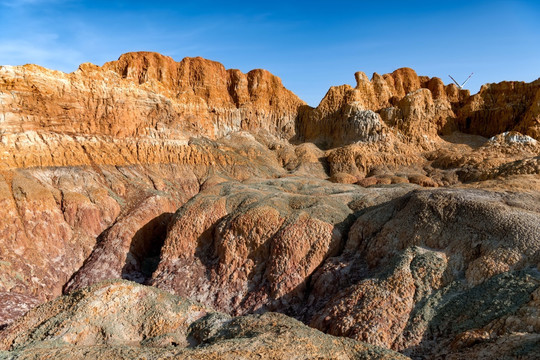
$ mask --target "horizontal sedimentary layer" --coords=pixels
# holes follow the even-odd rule
[[[219,63],[200,58],[186,58],[179,62],[157,53],[140,52],[124,54],[117,60],[101,66],[84,64],[75,72],[68,74],[32,65],[0,67],[0,166],[7,168],[41,166],[63,166],[87,164],[133,164],[182,162],[187,151],[179,146],[193,137],[218,138],[237,131],[264,132],[274,137],[299,143],[310,141],[323,147],[337,147],[353,143],[386,141],[389,135],[418,146],[419,151],[429,147],[440,135],[448,135],[455,130],[488,137],[509,131],[516,131],[540,140],[540,109],[538,105],[540,83],[505,82],[483,86],[478,94],[473,95],[452,85],[445,86],[440,79],[421,76],[406,67],[384,75],[374,74],[370,81],[361,71],[356,74],[357,83],[354,88],[348,85],[332,87],[316,109],[309,107],[282,85],[280,79],[264,70],[254,70],[246,74],[236,70],[227,70]]]
[[[71,75],[31,65],[0,68],[0,328],[13,321],[29,309],[64,293],[73,294],[44,305],[4,331],[4,348],[24,356],[40,358],[54,341],[56,354],[90,353],[106,357],[134,357],[134,349],[149,356],[168,356],[172,347],[193,358],[206,356],[203,348],[245,353],[256,350],[291,358],[288,339],[305,342],[320,357],[339,355],[382,358],[399,356],[376,345],[419,357],[453,356],[460,359],[481,353],[489,357],[531,357],[539,339],[539,259],[540,81],[487,84],[476,95],[405,68],[369,79],[361,71],[356,74],[356,86],[332,87],[316,109],[308,106],[282,85],[280,79],[261,69],[244,73],[201,58],[187,58],[179,62],[153,52],[130,53],[102,66],[83,64]],[[309,325],[342,338],[327,337],[279,314],[236,318],[208,311],[208,318],[181,323],[185,317],[199,316],[183,309],[169,314],[171,304],[188,304],[170,294],[124,282],[92,285],[111,278],[146,283],[205,304],[189,303],[198,313],[210,306],[233,315],[273,311],[289,314]],[[126,318],[92,318],[92,330],[72,319],[88,319],[80,297],[92,299],[108,293],[119,307],[106,308],[121,315],[132,310]],[[160,328],[161,313],[178,320],[179,331]],[[226,347],[241,334],[254,334],[260,334],[238,347]],[[67,328],[56,329],[51,313],[64,314]],[[116,321],[133,325],[132,330],[113,330]],[[152,318],[138,312],[151,308]],[[41,334],[66,333],[62,338]],[[82,306],[63,313],[73,303]]]

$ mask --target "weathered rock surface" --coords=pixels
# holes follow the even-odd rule
[[[387,184],[385,177],[400,178],[427,186],[452,185],[459,181],[481,181],[513,172],[498,172],[497,167],[521,159],[500,157],[499,163],[477,172],[475,167],[484,166],[485,156],[471,155],[479,159],[474,164],[454,163],[460,172],[430,168],[440,149],[454,156],[461,154],[464,147],[446,142],[439,137],[458,129],[486,136],[509,130],[516,130],[534,137],[539,110],[536,104],[538,81],[529,84],[508,82],[486,86],[479,94],[472,96],[452,85],[445,86],[440,79],[419,76],[411,69],[404,68],[381,76],[375,73],[370,81],[361,71],[356,74],[357,87],[343,86],[331,88],[318,107],[312,109],[283,87],[279,79],[261,69],[244,74],[236,70],[225,70],[221,64],[200,58],[187,58],[179,62],[155,53],[141,52],[124,54],[118,60],[99,66],[84,64],[74,73],[66,74],[32,65],[16,67],[5,66],[0,69],[0,168],[9,169],[37,166],[86,166],[148,164],[163,164],[227,166],[242,160],[230,154],[193,141],[192,136],[215,138],[241,130],[246,130],[257,136],[257,141],[267,146],[286,170],[333,177],[333,181],[353,182],[353,178],[376,177],[363,184]],[[315,142],[321,146],[335,148],[327,154],[315,155],[316,151],[309,149],[312,162],[305,158],[306,148],[290,146],[286,139]],[[504,126],[496,126],[493,118],[503,110]],[[466,126],[468,114],[473,114],[475,125]],[[489,131],[478,130],[483,126],[494,127]]]
[[[418,190],[412,185],[397,185],[387,188],[364,188],[298,178],[287,178],[261,182],[225,182],[206,189],[189,201],[175,214],[162,247],[160,261],[149,283],[177,294],[191,298],[231,314],[272,311],[284,312],[328,333],[352,338],[403,352],[414,357],[441,356],[455,350],[467,354],[473,345],[480,352],[497,356],[491,342],[506,341],[506,355],[511,356],[538,339],[537,322],[524,315],[540,313],[535,295],[540,285],[538,273],[540,261],[540,195],[457,189]],[[486,332],[485,340],[463,341],[480,328],[496,328]],[[515,328],[503,325],[506,317],[513,318]],[[93,265],[89,263],[81,270],[91,274]],[[523,357],[533,359],[534,352],[525,352]]]
[[[70,74],[49,70],[33,65],[14,67],[5,66],[0,69],[0,88],[2,92],[2,116],[5,133],[16,133],[22,130],[54,131],[63,134],[99,134],[123,138],[148,136],[152,138],[181,139],[187,140],[190,133],[205,135],[212,138],[224,135],[232,131],[265,129],[276,135],[286,137],[291,135],[297,110],[304,103],[282,86],[280,79],[263,70],[254,70],[245,75],[237,70],[227,70],[219,63],[200,58],[186,58],[180,62],[156,53],[139,52],[123,54],[117,61],[110,62],[101,67],[85,63],[76,71]]]
[[[325,96],[317,108],[302,107],[300,112],[297,137],[301,141],[313,141],[327,147],[334,147],[351,143],[377,140],[390,131],[400,133],[416,143],[424,143],[424,137],[432,138],[438,134],[446,134],[457,129],[453,121],[455,117],[453,107],[458,107],[469,95],[468,91],[459,91],[455,85],[444,86],[441,79],[418,76],[412,69],[403,68],[382,76],[375,73],[370,81],[362,71],[355,74],[357,84],[355,88],[345,85],[331,88]]]
[[[0,169],[41,166],[120,165],[145,164],[194,164],[214,161],[208,152],[189,145],[191,136],[221,137],[235,131],[246,130],[255,132],[264,130],[279,138],[293,137],[297,110],[304,103],[284,87],[278,78],[263,70],[254,70],[247,74],[234,70],[226,70],[221,64],[200,58],[187,58],[178,63],[168,57],[153,53],[140,52],[122,55],[118,61],[108,63],[101,67],[85,63],[75,72],[67,74],[33,65],[0,67]],[[222,163],[231,160],[215,159]]]
[[[157,266],[149,283],[182,296],[186,296],[232,314],[242,314],[255,311],[275,310],[299,313],[304,306],[303,301],[306,295],[306,280],[328,257],[338,254],[343,246],[346,234],[356,212],[363,208],[391,199],[406,192],[408,188],[380,189],[364,189],[354,186],[331,184],[325,181],[303,178],[285,178],[265,181],[224,182],[201,192],[177,211],[170,223]],[[123,249],[123,253],[115,258],[125,259],[128,246],[119,247],[115,236],[101,241],[94,253],[103,252],[103,259],[91,257],[69,283],[68,291],[100,281],[106,269],[116,269],[118,278],[120,265],[110,266],[107,260],[114,252],[101,250],[108,247]]]
[[[174,296],[157,289],[123,281],[114,281],[99,284],[45,304],[35,309],[0,333],[0,358],[41,359],[48,356],[57,359],[104,359],[108,358],[129,359],[135,357],[151,359],[232,359],[245,358],[282,359],[286,358],[307,359],[406,359],[406,357],[394,352],[349,339],[339,338],[324,334],[284,315],[271,313],[234,318],[185,299]]]
[[[242,151],[236,151],[224,144],[237,138],[233,137],[229,140],[225,139],[219,145],[209,142],[192,146],[207,149],[199,164],[189,166],[172,164],[166,165],[104,166],[69,168],[40,168],[5,171],[0,185],[3,220],[0,224],[2,243],[0,250],[0,291],[9,292],[28,296],[44,301],[60,295],[64,285],[84,262],[100,264],[100,268],[96,270],[103,279],[121,276],[125,278],[135,279],[150,275],[154,256],[159,256],[160,232],[164,234],[169,218],[167,214],[172,214],[186,201],[198,192],[201,184],[214,172],[241,179],[252,176],[272,177],[284,172],[263,145],[249,146],[249,138],[243,137]],[[231,158],[222,163],[211,161],[214,152],[217,158]],[[70,283],[85,276],[80,272]]]
[[[85,287],[103,280],[123,278],[143,283],[145,278],[151,275],[157,264],[169,221],[178,204],[173,200],[159,195],[155,195],[144,200],[131,212],[120,218],[109,228],[100,237],[90,256],[86,259],[82,269],[76,272],[72,278],[65,284],[64,291],[73,292],[73,284],[77,284],[77,288]]]
[[[29,296],[44,302],[62,294],[62,287],[90,254],[96,243],[96,239],[120,218],[127,216],[156,193],[168,194],[175,209],[198,191],[199,183],[192,171],[174,165],[167,169],[160,167],[102,167],[98,168],[65,168],[16,170],[4,173],[2,199],[0,231],[2,242],[0,249],[1,291]],[[130,231],[125,227],[120,232],[125,234]],[[163,214],[163,208],[154,210]]]
[[[0,305],[1,303],[0,312],[0,328],[4,328],[9,323],[13,321],[13,320],[22,316],[30,310],[41,303],[42,301],[34,297],[13,292],[0,292]]]
[[[507,81],[496,84],[484,84],[479,92],[467,99],[464,105],[459,111],[459,129],[465,132],[490,137],[509,131],[516,131],[540,140],[540,79],[530,83]]]
[[[528,313],[537,314],[540,310],[535,304],[540,281],[538,274],[540,259],[540,195],[511,194],[465,190],[434,190],[430,191],[415,191],[397,199],[373,208],[361,215],[351,228],[343,254],[326,262],[313,277],[310,297],[311,325],[332,334],[346,336],[401,351],[414,356],[440,356],[451,353],[452,346],[466,354],[474,344],[475,349],[489,357],[514,356],[521,351],[524,359],[533,359],[536,353],[539,336],[537,322],[519,314]],[[508,342],[503,353],[491,344],[504,339]],[[511,317],[517,328],[503,325],[505,317]],[[485,334],[467,342],[463,339],[477,332]],[[529,351],[524,344],[533,346]]]
[[[363,358],[394,356],[346,339],[329,338],[270,311],[281,311],[328,333],[361,340],[420,358],[532,358],[539,353],[539,226],[540,183],[539,82],[487,84],[476,96],[405,68],[382,76],[356,73],[357,86],[332,87],[315,110],[282,86],[280,79],[261,69],[244,74],[203,58],[187,58],[179,62],[156,53],[128,53],[102,67],[84,63],[71,75],[31,65],[0,68],[0,328],[13,321],[33,306],[68,292],[72,294],[29,314],[0,335],[13,350],[0,356],[27,358],[86,356],[100,358],[167,357],[199,358],[276,357]],[[103,319],[114,324],[113,328],[88,313],[83,301],[98,301],[96,310],[109,314],[98,298],[103,284],[86,291],[82,288],[110,278],[122,278],[159,287],[236,316],[256,312],[265,314],[236,320],[219,313],[173,325],[182,332],[153,334],[167,324],[157,311],[176,319],[192,314],[170,304],[172,296],[126,283],[110,284],[110,293],[125,302]],[[150,314],[151,328],[143,327],[141,318]],[[71,345],[55,335],[65,330]]]
[[[372,142],[378,140],[384,140],[389,133],[396,135],[400,140],[426,149],[433,148],[433,142],[441,135],[448,135],[457,130],[467,133],[489,137],[508,131],[516,131],[540,140],[540,117],[540,80],[531,83],[515,82],[506,82],[484,85],[478,94],[470,96],[468,90],[460,90],[453,84],[445,86],[439,78],[430,78],[418,75],[411,69],[403,68],[382,76],[375,73],[370,81],[363,72],[356,73],[356,87],[344,85],[331,88],[316,108],[302,107],[298,116],[296,141],[312,141],[324,147],[336,147],[358,142]]]
[[[469,150],[461,148],[459,152],[455,147],[440,148],[430,153],[426,154],[426,158],[432,159],[431,167],[444,172],[453,171],[460,182],[482,181],[490,179],[504,179],[511,175],[519,175],[540,174],[540,169],[536,165],[536,159],[540,153],[540,146],[536,140],[516,132],[501,134],[481,143],[481,146],[473,145]]]

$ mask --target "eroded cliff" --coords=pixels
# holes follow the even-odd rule
[[[540,339],[538,291],[540,212],[539,82],[487,84],[475,95],[404,68],[369,80],[361,71],[356,74],[356,86],[332,87],[316,109],[308,106],[282,86],[280,79],[261,69],[244,74],[203,58],[186,58],[179,62],[157,53],[129,53],[102,66],[83,64],[70,75],[33,65],[0,67],[0,243],[0,326],[13,322],[33,306],[66,293],[73,294],[43,306],[1,332],[7,356],[40,357],[47,354],[84,354],[83,345],[97,356],[172,356],[172,342],[185,345],[187,333],[195,334],[200,344],[174,354],[196,358],[241,351],[230,343],[247,331],[256,337],[242,338],[245,357],[258,350],[268,358],[306,351],[313,356],[384,358],[398,355],[344,339],[348,337],[417,357],[516,356],[533,360]],[[114,329],[96,318],[88,328],[72,319],[89,317],[80,297],[94,297],[104,289],[138,310],[169,305],[155,301],[139,303],[129,292],[163,300],[170,295],[131,284],[96,284],[109,279],[126,279],[160,288],[191,299],[233,315],[279,311],[341,339],[329,338],[276,314],[234,319],[215,313],[205,321],[177,324],[180,332]],[[297,348],[275,335],[283,327],[305,347]],[[50,318],[61,314],[71,332],[60,340],[54,334],[64,331]],[[122,320],[139,327],[144,311]],[[192,316],[181,311],[170,316],[181,319]],[[62,346],[45,349],[51,341]],[[141,344],[131,348],[135,336]]]

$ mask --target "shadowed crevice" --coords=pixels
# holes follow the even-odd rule
[[[136,232],[132,240],[128,254],[126,256],[126,261],[122,271],[122,278],[140,283],[145,283],[147,279],[151,278],[159,263],[162,248],[166,237],[168,225],[172,217],[173,213],[163,213],[150,221]]]

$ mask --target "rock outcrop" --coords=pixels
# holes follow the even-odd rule
[[[131,358],[135,357],[230,358],[261,356],[268,358],[400,358],[388,348],[418,358],[500,357],[534,359],[539,347],[540,181],[539,82],[487,84],[475,95],[404,68],[369,80],[361,71],[356,74],[356,87],[345,85],[331,88],[316,109],[308,106],[282,85],[280,79],[261,69],[244,74],[203,58],[186,58],[179,62],[153,52],[129,53],[102,66],[83,64],[71,75],[34,66],[0,66],[0,318],[1,357],[14,358],[72,357]],[[205,304],[199,305],[161,291],[124,282],[97,284],[112,277],[151,285]],[[329,336],[269,310],[281,312],[339,338]],[[50,299],[48,303],[20,318],[30,308]]]
[[[458,120],[459,129],[464,132],[490,137],[509,131],[516,131],[540,140],[540,79],[530,83],[507,81],[496,84],[486,84],[482,86],[479,92],[466,100],[464,106],[460,108]]]
[[[96,168],[51,168],[17,170],[3,173],[2,218],[0,229],[2,244],[0,255],[1,291],[26,295],[44,301],[61,295],[63,285],[82,264],[92,251],[97,241],[109,227],[136,210],[157,192],[167,193],[175,209],[198,191],[199,183],[192,170],[171,165],[168,169],[155,167],[105,167]],[[122,228],[121,233],[128,232],[128,228]],[[165,211],[155,208],[156,213]]]
[[[298,110],[304,103],[282,85],[280,79],[263,70],[254,70],[245,75],[237,70],[227,70],[219,63],[199,58],[187,58],[178,63],[171,58],[154,53],[141,52],[122,55],[118,61],[107,63],[101,67],[85,63],[76,71],[70,74],[50,70],[34,65],[0,67],[0,120],[2,133],[0,167],[5,168],[40,166],[69,166],[95,164],[123,165],[157,163],[183,163],[191,151],[187,146],[190,136],[205,136],[212,139],[240,130],[258,131],[265,130],[278,137],[287,139],[294,135],[295,121]]]
[[[100,165],[77,167],[22,169],[3,171],[0,185],[2,208],[0,260],[0,291],[29,297],[37,301],[49,300],[60,295],[67,282],[83,264],[97,261],[100,267],[97,271],[103,279],[119,277],[133,279],[151,275],[152,258],[159,255],[159,246],[170,218],[167,214],[172,214],[186,201],[199,192],[200,186],[215,174],[241,179],[253,176],[271,178],[284,173],[271,151],[254,140],[251,135],[234,134],[218,142],[194,140],[190,146],[198,150],[190,152],[190,165],[164,164],[121,166]],[[7,299],[5,307],[11,307]],[[70,283],[80,278],[72,278]]]
[[[161,250],[159,262],[148,283],[179,295],[191,298],[232,314],[241,314],[271,310],[299,314],[304,307],[303,300],[307,294],[306,279],[328,258],[339,253],[343,246],[347,231],[354,217],[354,211],[395,197],[404,193],[408,189],[365,189],[354,186],[331,184],[324,181],[302,178],[287,178],[266,181],[224,182],[201,192],[177,211],[170,223]],[[119,245],[116,235],[110,238],[106,235],[84,266],[77,273],[70,282],[67,290],[71,291],[100,281],[108,276],[119,277],[120,265],[126,258],[128,245]],[[103,275],[108,269],[116,269],[116,274]],[[117,259],[116,265],[110,266],[111,259]],[[116,250],[103,251],[110,247]]]
[[[456,117],[452,108],[457,107],[469,96],[468,91],[460,90],[453,84],[445,86],[439,78],[431,78],[419,76],[410,68],[401,68],[390,74],[380,75],[374,74],[370,81],[363,72],[356,72],[356,88],[346,85],[331,88],[316,109],[306,107],[302,108],[298,121],[298,131],[297,136],[299,141],[313,141],[327,147],[335,147],[361,141],[363,142],[377,140],[390,129],[383,130],[387,126],[416,142],[422,142],[422,137],[432,137],[438,134],[447,134],[457,129],[452,120]]]
[[[401,68],[390,74],[379,75],[375,72],[370,81],[363,72],[356,72],[356,87],[344,85],[331,88],[316,109],[302,106],[297,125],[297,141],[313,141],[324,147],[336,147],[357,142],[370,142],[383,138],[385,133],[392,132],[406,141],[425,147],[439,135],[447,135],[457,130],[467,133],[489,137],[508,131],[516,131],[540,140],[540,79],[531,83],[517,82],[506,82],[484,85],[478,94],[471,96],[467,90],[460,90],[454,84],[444,85],[441,79],[419,76],[410,68]]]
[[[139,357],[150,359],[174,358],[179,359],[231,359],[246,358],[277,359],[291,358],[304,359],[406,359],[406,357],[394,352],[345,338],[339,338],[324,334],[284,315],[271,313],[234,318],[214,311],[204,306],[159,290],[123,281],[115,281],[102,283],[40,306],[0,333],[0,358],[41,359],[45,356],[53,356],[57,359],[103,359],[107,358],[128,359]]]
[[[537,324],[524,314],[538,312],[536,294],[540,286],[538,271],[540,248],[540,198],[538,194],[509,194],[465,189],[413,190],[419,186],[403,184],[388,188],[363,188],[352,185],[331,184],[307,179],[289,178],[263,182],[223,182],[199,193],[176,213],[169,226],[158,264],[149,283],[155,286],[237,315],[255,312],[277,311],[285,313],[330,334],[352,338],[406,353],[414,357],[441,356],[454,348],[466,354],[473,347],[494,358],[498,354],[490,344],[494,341],[506,341],[507,357],[539,339]],[[90,275],[99,263],[86,263],[81,271]],[[475,335],[479,328],[486,335],[473,341],[460,340]],[[513,328],[503,324],[506,318],[514,318]],[[523,358],[532,359],[533,353],[526,353]]]
[[[311,325],[332,334],[346,336],[402,351],[408,355],[435,357],[450,353],[452,346],[466,354],[472,346],[488,357],[513,357],[523,349],[523,358],[533,359],[536,353],[526,347],[539,342],[537,321],[531,322],[522,315],[535,307],[537,290],[540,286],[538,271],[540,248],[540,204],[538,195],[506,194],[481,191],[445,190],[413,191],[401,198],[373,208],[361,215],[351,228],[343,254],[329,261],[314,274],[310,300],[314,315],[309,320]],[[491,344],[504,339],[508,342],[503,353]],[[507,317],[514,319],[516,327],[502,325]],[[464,338],[479,335],[468,342]],[[325,303],[321,310],[316,310],[321,303]]]

